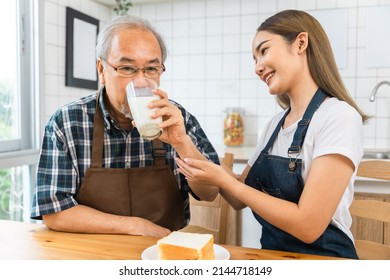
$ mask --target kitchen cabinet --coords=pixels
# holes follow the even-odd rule
[[[390,47],[390,38],[388,35],[390,31],[390,19],[389,15],[390,11],[390,6],[381,6],[379,7],[367,7],[365,13],[366,11],[366,34],[367,38],[366,55],[366,66],[370,68],[386,67],[390,67],[390,56],[388,55],[388,51]]]
[[[390,245],[390,224],[377,221],[374,221],[363,218],[358,218],[353,216],[353,222],[351,228],[353,234],[355,239],[359,239],[368,240],[386,245]],[[360,199],[366,199],[377,200],[381,201],[390,202],[390,194],[373,193],[357,192],[355,194],[355,198]],[[384,212],[383,215],[387,215]]]
[[[336,9],[322,10],[310,11],[310,14],[314,16],[320,23],[324,29],[328,37],[331,44],[337,65],[339,69],[344,69],[347,67],[348,47],[348,22],[349,16],[348,9],[343,9],[340,8]]]

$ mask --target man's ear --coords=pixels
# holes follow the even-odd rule
[[[104,74],[103,72],[104,68],[103,63],[101,59],[98,59],[96,63],[97,70],[99,78],[100,84],[104,85],[105,83]]]
[[[308,47],[309,37],[308,33],[306,32],[302,32],[297,35],[295,43],[296,43],[298,49],[298,53],[299,55],[306,51],[307,47]]]

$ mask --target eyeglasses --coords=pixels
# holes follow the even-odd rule
[[[141,68],[136,67],[129,65],[120,65],[116,67],[112,66],[108,61],[102,59],[103,62],[109,66],[115,71],[117,72],[119,76],[124,77],[132,77],[136,75],[139,71],[142,71],[147,78],[156,78],[160,76],[165,70],[165,66],[164,65],[160,66],[149,66]]]

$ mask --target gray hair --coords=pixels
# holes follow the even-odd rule
[[[123,30],[141,29],[143,30],[150,31],[156,38],[160,46],[161,51],[162,55],[162,63],[164,63],[167,57],[167,49],[164,41],[162,37],[148,21],[134,16],[127,15],[117,17],[108,22],[99,33],[97,40],[96,51],[96,55],[98,59],[107,59],[109,51],[111,41],[114,35],[118,33]]]

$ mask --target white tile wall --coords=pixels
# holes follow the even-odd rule
[[[169,50],[169,56],[166,64],[167,70],[164,74],[161,87],[169,93],[170,97],[183,105],[198,118],[214,145],[223,145],[222,128],[224,115],[223,110],[228,106],[241,106],[246,108],[245,120],[246,126],[245,145],[255,145],[257,136],[268,119],[280,110],[275,101],[269,94],[267,89],[254,74],[254,65],[251,52],[251,41],[259,24],[269,16],[282,9],[302,9],[308,12],[341,8],[348,10],[347,66],[340,72],[351,94],[364,111],[374,116],[365,127],[364,136],[366,148],[390,148],[390,87],[384,86],[380,89],[374,103],[367,101],[376,83],[382,80],[390,80],[390,68],[366,68],[366,8],[381,6],[390,6],[390,0],[317,0],[313,1],[301,0],[289,1],[281,0],[184,0],[172,2],[137,4],[131,8],[130,13],[149,19],[164,36]],[[65,87],[65,7],[69,6],[100,20],[102,25],[111,17],[115,15],[112,9],[91,0],[69,0],[65,1],[45,0],[45,52],[45,91],[42,95],[46,118],[50,116],[56,108],[79,97],[91,93],[87,90]]]
[[[45,0],[44,11],[44,49],[42,52],[44,59],[44,91],[41,95],[45,118],[48,119],[53,112],[59,107],[76,99],[90,93],[92,91],[65,86],[65,50],[66,44],[65,40],[66,20],[66,7],[68,6],[96,18],[100,20],[101,26],[110,19],[112,15],[111,8],[105,6],[89,0],[64,0],[60,1],[52,0]]]

